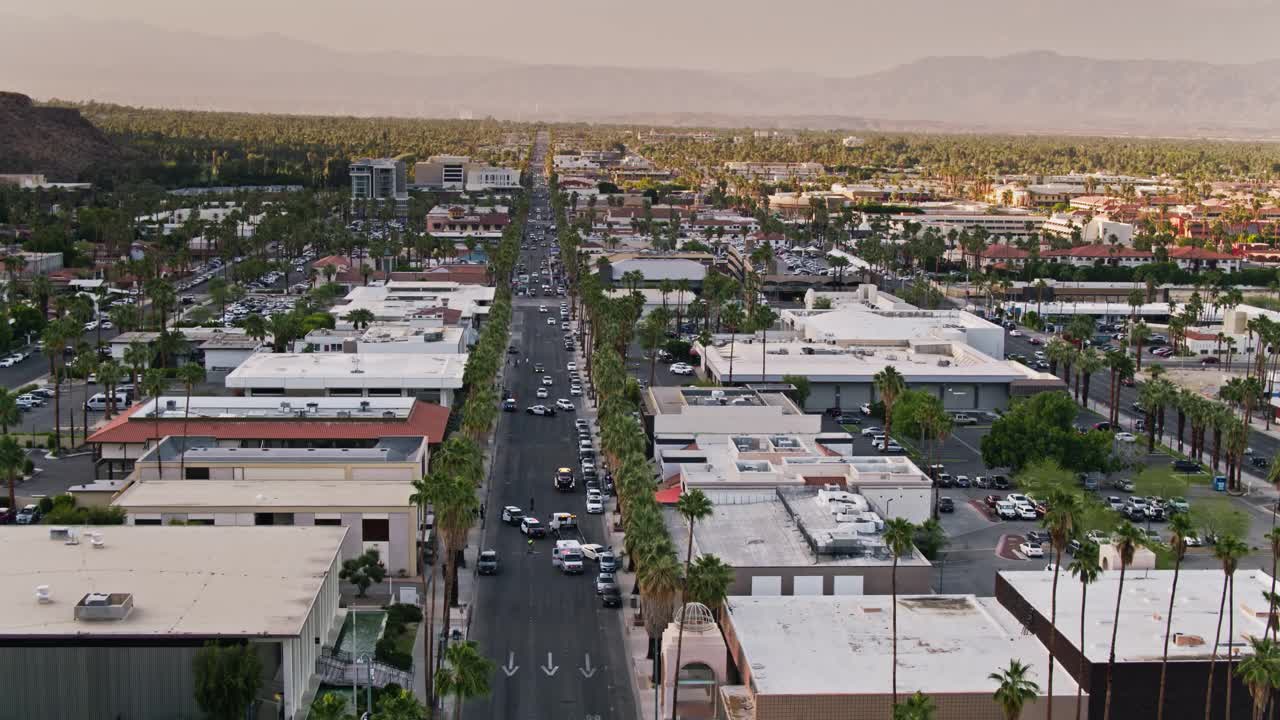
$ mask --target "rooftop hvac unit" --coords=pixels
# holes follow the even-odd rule
[[[361,412],[366,412],[369,410],[370,404],[368,400],[361,400],[359,406]]]
[[[939,359],[936,364],[940,367],[948,367],[951,365],[951,361],[948,359]]]
[[[35,589],[35,595],[36,601],[40,604],[48,604],[52,603],[51,591],[49,585],[38,585]]]
[[[177,411],[177,401],[170,399],[171,400],[166,400],[165,407],[167,411]]]
[[[339,418],[351,418],[351,412],[347,410],[340,410],[335,414]]]
[[[281,413],[287,415],[291,413],[291,403],[289,402],[285,401],[280,403],[279,408]]]
[[[394,419],[395,415],[394,411],[389,410],[382,412],[382,419]]]

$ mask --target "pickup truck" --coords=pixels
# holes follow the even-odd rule
[[[571,529],[575,529],[577,525],[576,515],[565,512],[552,513],[549,525],[552,531],[560,532]]]

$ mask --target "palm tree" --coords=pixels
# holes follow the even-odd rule
[[[1273,692],[1280,684],[1280,646],[1275,641],[1265,637],[1260,638],[1248,637],[1252,653],[1238,664],[1235,672],[1249,688],[1253,701],[1253,720],[1263,720],[1268,702]],[[1228,704],[1228,715],[1231,708]]]
[[[264,341],[268,334],[266,320],[260,315],[255,314],[246,317],[243,325],[246,335],[256,340],[260,343]]]
[[[752,311],[750,319],[750,325],[753,331],[758,330],[762,332],[762,352],[761,383],[766,382],[767,359],[767,334],[769,329],[777,319],[778,313],[768,306],[761,304],[757,304]]]
[[[53,424],[55,453],[61,450],[61,418],[60,409],[61,383],[58,370],[59,359],[63,357],[63,347],[65,342],[75,336],[80,327],[74,326],[75,320],[65,317],[48,324],[42,333],[42,340],[50,366],[50,379],[54,387],[54,420]]]
[[[444,442],[432,462],[432,472],[428,475],[429,491],[439,533],[444,545],[445,602],[442,611],[443,633],[449,631],[449,609],[455,603],[457,564],[457,555],[461,552],[477,506],[475,490],[482,477],[483,459],[476,443],[457,434]]]
[[[0,388],[0,434],[7,435],[9,427],[19,425],[21,421],[20,411],[17,404],[17,393],[11,391],[6,388]]]
[[[1056,599],[1059,579],[1062,568],[1062,557],[1075,530],[1078,517],[1083,510],[1082,502],[1077,495],[1064,489],[1055,487],[1049,493],[1047,500],[1048,509],[1042,519],[1043,526],[1048,530],[1054,554],[1054,573],[1051,589],[1051,609],[1050,626],[1056,629]],[[1051,631],[1049,635],[1048,696],[1052,700],[1053,694],[1054,667],[1057,631]],[[1047,717],[1052,720],[1052,702],[1049,702]]]
[[[1174,556],[1174,571],[1166,620],[1166,629],[1164,639],[1161,670],[1157,704],[1157,720],[1162,720],[1163,716],[1168,660],[1168,653],[1175,600],[1181,564],[1186,554],[1186,539],[1194,533],[1194,525],[1188,513],[1176,513],[1169,518],[1168,527],[1170,534],[1170,546]]]
[[[143,394],[152,398],[154,402],[153,413],[152,411],[155,444],[158,446],[161,440],[159,433],[159,425],[162,409],[160,405],[161,399],[167,384],[163,371],[158,369],[148,369],[143,376],[140,389]],[[156,452],[156,459],[158,466],[158,478],[163,479],[162,453]]]
[[[660,683],[659,666],[658,639],[672,618],[674,601],[682,582],[680,566],[675,557],[669,552],[665,551],[643,559],[637,558],[637,578],[641,592],[645,627],[649,636],[650,650],[654,659],[654,683]]]
[[[905,378],[898,372],[894,366],[888,365],[873,376],[873,384],[884,406],[885,422],[885,445],[891,440],[892,418],[893,405],[906,388]]]
[[[917,691],[901,703],[894,706],[892,720],[933,720],[936,710],[933,699],[919,691]]]
[[[476,641],[469,640],[450,644],[444,653],[444,665],[435,672],[435,684],[441,695],[453,695],[455,700],[453,715],[455,720],[460,719],[462,703],[467,700],[487,696],[490,692],[489,680],[495,669],[495,663],[479,651]]]
[[[97,376],[106,393],[107,403],[105,417],[108,421],[113,417],[116,410],[116,389],[125,376],[123,368],[113,360],[108,360],[101,363],[97,370]]]
[[[150,365],[153,355],[151,347],[140,341],[134,340],[129,343],[124,350],[123,361],[129,367],[130,377],[130,383],[136,387],[142,370]]]
[[[1233,535],[1228,534],[1218,538],[1213,551],[1215,558],[1220,561],[1223,572],[1223,580],[1213,652],[1210,659],[1208,686],[1206,692],[1205,715],[1206,720],[1211,720],[1213,690],[1218,652],[1220,645],[1222,624],[1229,593],[1233,596],[1232,581],[1240,559],[1248,553],[1248,545]],[[1234,656],[1232,645],[1234,641],[1233,625],[1234,615],[1234,604],[1232,596],[1232,611],[1228,615],[1228,663]],[[1229,715],[1231,705],[1231,692],[1232,688],[1231,673],[1228,671],[1226,687],[1226,707]]]
[[[366,308],[358,308],[346,314],[345,319],[352,324],[354,329],[368,328],[369,324],[376,319],[374,313],[370,310]]]
[[[733,580],[733,569],[713,554],[703,554],[698,557],[687,570],[686,581],[687,592],[691,600],[703,604],[719,616],[719,612],[728,596],[728,592]]]
[[[729,375],[728,384],[733,385],[733,372],[735,349],[736,333],[741,329],[745,322],[745,316],[741,306],[734,302],[724,306],[720,313],[720,321],[729,329],[731,337],[729,356]]]
[[[188,427],[191,397],[194,386],[202,382],[206,379],[205,369],[201,364],[189,362],[178,369],[177,376],[179,380],[183,385],[185,390],[185,398],[184,419],[182,435],[184,452],[180,461],[180,479],[185,479],[185,452],[188,435]],[[156,412],[161,410],[157,405]]]
[[[1129,330],[1129,342],[1135,348],[1136,370],[1141,373],[1142,365],[1142,353],[1143,345],[1151,336],[1151,329],[1143,322],[1139,322]]]
[[[1101,572],[1099,561],[1099,547],[1095,542],[1083,542],[1081,548],[1077,550],[1068,568],[1072,575],[1081,582],[1081,595],[1079,641],[1079,648],[1085,647],[1085,615],[1088,586],[1097,580]],[[1082,700],[1083,682],[1078,682],[1077,686],[1076,707],[1076,720],[1082,718]],[[1079,677],[1084,678],[1086,669],[1085,653],[1081,652],[1078,671]]]
[[[686,578],[686,586],[692,559],[692,549],[695,523],[712,515],[713,510],[711,500],[700,490],[695,488],[682,494],[676,504],[677,512],[688,522],[688,538],[684,574]],[[682,588],[680,604],[680,622],[677,641],[676,670],[677,676],[681,666],[682,643],[683,639],[687,588]],[[679,684],[678,679],[673,685],[672,720],[676,720],[676,710]]]
[[[7,481],[9,494],[8,507],[16,510],[16,488],[17,478],[24,472],[27,459],[26,453],[14,438],[6,434],[0,438],[0,469],[5,475]]]
[[[915,527],[910,521],[904,518],[890,518],[885,521],[884,542],[893,556],[891,579],[892,609],[892,683],[892,704],[897,706],[897,592],[896,581],[899,558],[910,553],[912,549]],[[887,370],[893,370],[890,366]]]
[[[1002,710],[1005,720],[1018,720],[1026,703],[1035,700],[1040,690],[1038,684],[1026,677],[1030,667],[1015,659],[1011,659],[1008,667],[998,673],[992,673],[987,677],[999,684],[993,697]],[[1052,700],[1051,693],[1049,699],[1051,706]]]
[[[1091,375],[1106,366],[1106,360],[1094,348],[1088,348],[1080,353],[1077,363],[1078,372],[1081,379],[1079,390],[1079,403],[1087,409],[1090,381]]]
[[[1268,624],[1274,640],[1280,628],[1280,624],[1276,619],[1276,598],[1276,576],[1278,560],[1280,556],[1280,529],[1274,528],[1265,535],[1269,543],[1272,556],[1271,586],[1268,596],[1269,603]],[[1268,482],[1278,472],[1273,464],[1268,476]]]
[[[1133,560],[1138,548],[1145,545],[1146,539],[1141,530],[1128,521],[1122,521],[1113,534],[1112,542],[1119,556],[1121,563],[1106,676],[1106,687],[1103,720],[1110,720],[1110,702],[1112,694],[1112,680],[1115,661],[1115,650],[1121,601],[1123,596],[1123,588],[1126,570]]]

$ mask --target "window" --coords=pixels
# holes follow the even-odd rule
[[[162,524],[162,520],[159,518],[135,518],[133,525],[140,526],[146,525],[151,526],[157,526]]]
[[[318,518],[314,520],[314,525],[319,526],[341,526],[341,518]]]
[[[254,522],[255,526],[267,526],[274,525],[274,513],[254,513]]]
[[[384,518],[380,519],[364,518],[362,521],[362,542],[389,542],[389,520]]]
[[[185,523],[189,526],[211,526],[215,525],[214,519],[210,518],[188,518]]]
[[[192,480],[206,480],[210,479],[210,469],[207,467],[185,467],[185,479]]]

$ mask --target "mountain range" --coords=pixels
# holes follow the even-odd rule
[[[847,78],[798,71],[752,72],[528,64],[488,57],[435,56],[398,50],[351,53],[273,34],[228,38],[165,30],[144,24],[76,19],[38,20],[0,14],[0,87],[44,99],[94,100],[144,106],[259,112],[446,117],[492,117],[517,120],[579,121],[716,126],[804,127],[842,129],[1045,132],[1269,138],[1280,137],[1280,61],[1228,66],[1188,61],[1100,60],[1039,51],[994,57],[930,57],[869,75]]]

